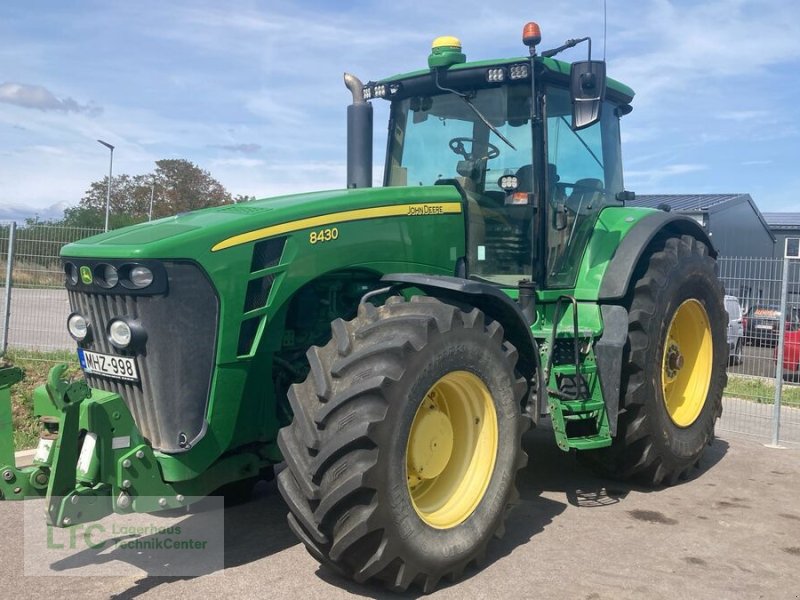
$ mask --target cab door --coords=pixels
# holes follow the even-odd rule
[[[613,103],[604,101],[600,121],[588,127],[576,131],[571,128],[572,103],[569,91],[565,88],[550,85],[546,90],[545,105],[547,160],[548,164],[545,176],[548,221],[546,229],[546,287],[551,288],[573,288],[580,263],[600,212],[607,206],[621,204],[616,199],[617,193],[623,189],[619,132],[619,117]]]

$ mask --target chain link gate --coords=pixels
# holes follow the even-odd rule
[[[755,436],[766,441],[800,443],[800,388],[793,372],[787,372],[781,386],[776,378],[777,354],[781,346],[787,353],[787,361],[797,355],[793,341],[800,337],[800,294],[800,259],[720,257],[718,261],[720,277],[728,294],[735,297],[741,308],[740,360],[729,366],[729,384],[725,391],[723,416],[719,425],[720,429]],[[0,223],[0,260],[2,328],[0,332],[0,356],[11,350],[16,359],[55,361],[71,358],[75,345],[65,329],[69,310],[59,253],[64,244],[102,232],[101,230],[48,225],[35,223],[17,227],[14,223]],[[776,315],[780,313],[784,290],[786,317],[783,330]],[[789,343],[780,344],[785,336]],[[780,404],[775,402],[780,393]]]
[[[729,340],[732,350],[732,359],[728,371],[729,378],[723,401],[723,415],[719,425],[719,429],[755,436],[776,445],[780,443],[800,443],[800,387],[795,377],[800,366],[796,365],[800,341],[800,261],[793,258],[744,258],[722,257],[718,259],[720,276],[728,295],[735,297],[741,308],[741,319],[738,324],[734,313],[728,327]],[[783,371],[786,360],[778,362],[779,355],[784,353],[792,370]],[[730,311],[729,298],[725,308]]]
[[[37,223],[28,223],[21,226],[11,222],[0,225],[0,264],[3,278],[2,301],[2,336],[0,340],[0,353],[13,352],[14,359],[43,360],[53,362],[64,359],[74,350],[75,344],[68,334],[66,328],[66,319],[69,313],[69,307],[59,253],[65,244],[99,233],[98,229],[57,226]]]

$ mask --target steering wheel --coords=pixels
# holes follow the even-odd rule
[[[475,144],[475,139],[468,137],[454,137],[449,142],[449,146],[452,151],[458,155],[462,156],[466,160],[473,160],[474,158],[472,153],[465,150],[464,142],[470,142],[473,148]],[[493,159],[499,156],[500,152],[498,147],[486,141],[488,151],[486,157],[487,159]]]

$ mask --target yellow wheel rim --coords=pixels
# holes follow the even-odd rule
[[[661,380],[663,396],[667,411],[672,421],[679,427],[688,427],[696,421],[706,401],[710,383],[713,359],[713,347],[710,323],[705,309],[701,303],[693,298],[683,302],[676,311],[669,325],[663,351]]]
[[[413,506],[420,518],[431,527],[444,530],[457,526],[470,516],[483,498],[494,470],[498,445],[498,430],[496,410],[488,387],[475,375],[465,371],[454,371],[439,379],[426,394],[417,410],[409,435],[406,451],[406,466],[408,487]]]

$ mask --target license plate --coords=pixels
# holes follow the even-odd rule
[[[772,330],[773,328],[773,326],[769,325],[756,325],[756,329],[765,330]]]
[[[134,358],[108,355],[78,349],[78,355],[81,366],[84,372],[128,381],[139,381],[138,372]]]

